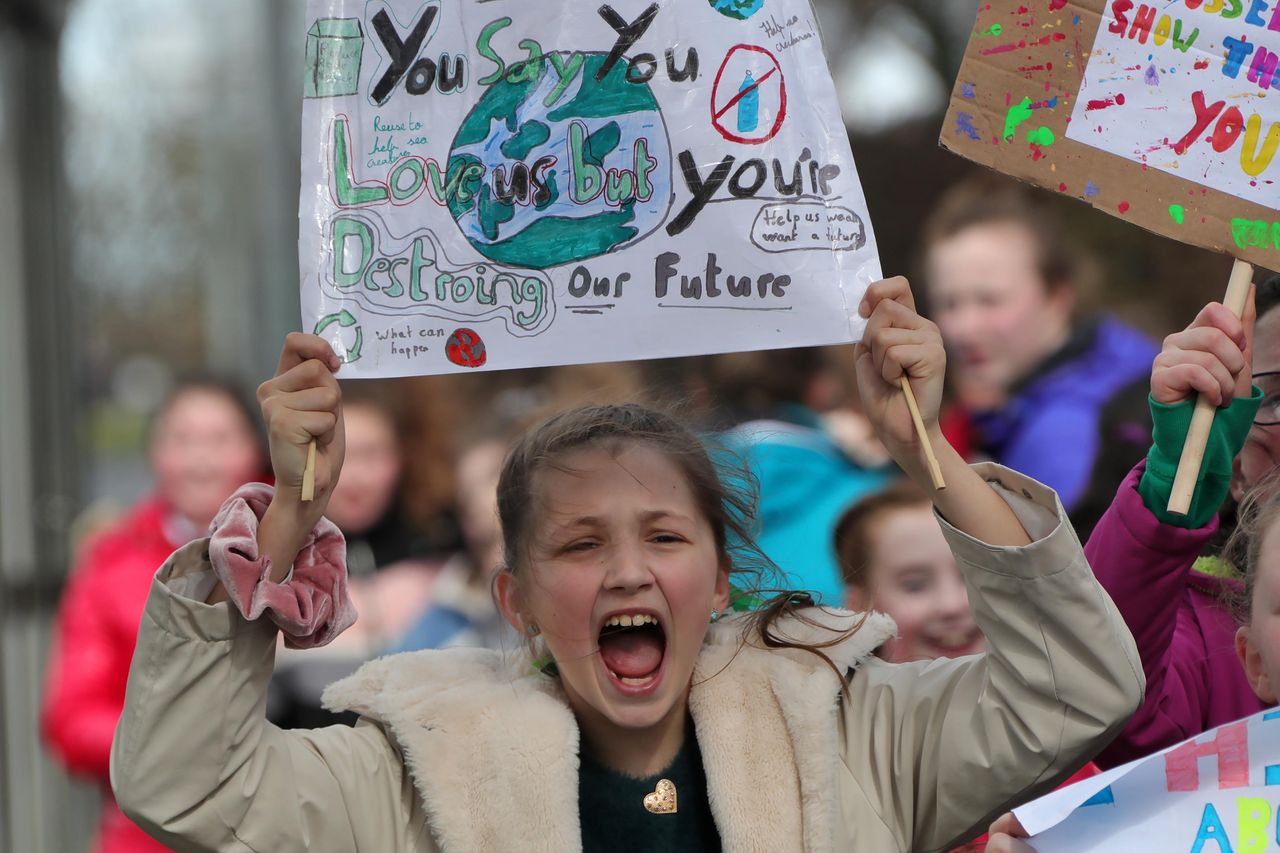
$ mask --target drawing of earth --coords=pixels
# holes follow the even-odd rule
[[[764,4],[764,0],[709,0],[711,6],[723,15],[739,20],[744,20],[750,17],[760,10]]]
[[[562,69],[582,60],[560,93],[561,75],[549,58],[523,75],[512,70],[488,89],[461,124],[450,148],[448,175],[474,162],[484,166],[484,178],[467,183],[474,195],[465,202],[450,194],[448,208],[466,239],[485,257],[508,266],[539,269],[577,262],[614,251],[649,234],[662,224],[672,200],[670,144],[661,111],[648,82],[627,82],[625,60],[617,62],[601,82],[594,79],[607,54],[555,54]],[[494,186],[498,168],[504,172],[501,188],[509,191],[513,164],[523,163],[530,167],[543,156],[555,157],[555,164],[538,172],[547,189],[540,198],[531,191],[527,198],[502,198]],[[579,182],[581,203],[575,203],[569,139],[573,129],[583,141]],[[581,176],[604,178],[613,169],[613,201],[604,191],[590,199],[595,185]],[[648,152],[647,187],[636,181],[637,142]]]

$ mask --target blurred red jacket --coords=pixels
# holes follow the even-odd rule
[[[111,740],[124,704],[126,682],[141,616],[155,572],[181,543],[170,541],[165,531],[166,509],[158,499],[152,497],[135,506],[128,515],[89,542],[71,576],[59,608],[41,718],[42,735],[52,752],[73,773],[99,782],[104,796],[96,849],[102,853],[143,853],[168,850],[127,819],[115,805],[108,781]]]

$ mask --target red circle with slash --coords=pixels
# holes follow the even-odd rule
[[[486,363],[487,359],[485,344],[475,331],[467,328],[459,328],[450,335],[446,342],[445,350],[447,358],[453,363],[462,367],[475,368],[482,366]]]
[[[711,110],[712,124],[722,137],[730,141],[745,144],[762,144],[773,138],[779,132],[786,117],[787,95],[785,82],[780,64],[775,56],[764,47],[748,44],[738,44],[729,49],[716,74],[711,93]],[[772,126],[763,137],[744,137],[730,130],[721,123],[721,118],[733,108],[749,92],[759,89],[761,85],[777,76],[779,106]],[[717,107],[718,96],[721,80],[730,62],[738,51],[745,51],[763,54],[771,62],[773,67],[755,80],[755,85],[744,91],[738,91],[723,104]]]

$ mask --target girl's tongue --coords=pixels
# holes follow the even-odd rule
[[[600,636],[599,645],[602,661],[615,675],[625,678],[643,678],[655,672],[661,663],[665,645],[661,630],[654,625],[606,632]]]

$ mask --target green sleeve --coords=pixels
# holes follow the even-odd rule
[[[1255,386],[1250,397],[1233,399],[1227,407],[1218,409],[1215,415],[1191,505],[1187,516],[1171,514],[1167,509],[1177,468],[1194,409],[1192,399],[1170,406],[1148,398],[1153,421],[1153,443],[1148,455],[1146,467],[1138,488],[1145,505],[1162,524],[1191,529],[1202,527],[1210,521],[1227,496],[1235,457],[1242,448],[1262,400],[1262,392]]]

